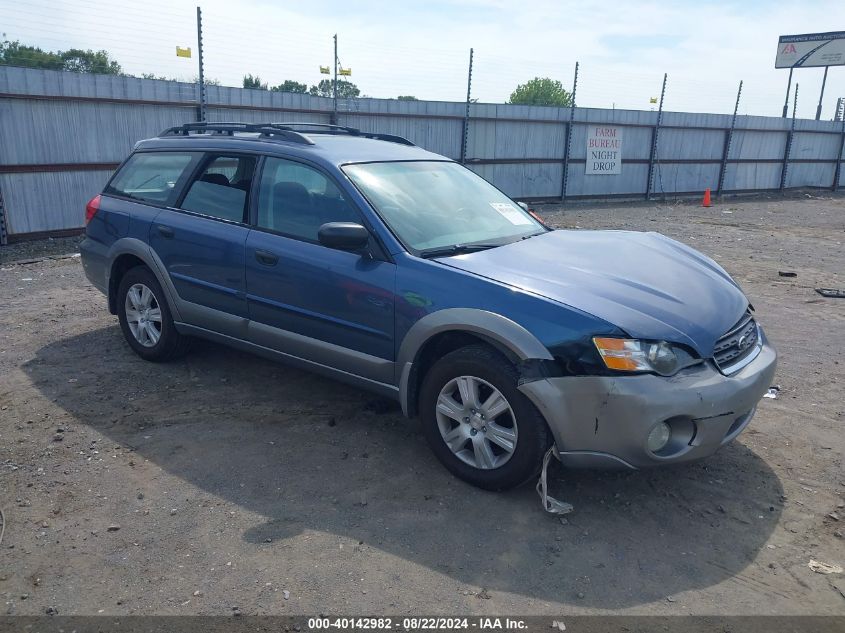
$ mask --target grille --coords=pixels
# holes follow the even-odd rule
[[[740,321],[723,336],[718,340],[714,348],[714,361],[722,373],[729,374],[741,368],[747,362],[759,353],[759,329],[751,314],[746,313]]]

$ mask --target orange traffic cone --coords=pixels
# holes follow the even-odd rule
[[[710,188],[706,188],[705,192],[704,193],[702,204],[703,207],[711,207],[711,192]]]

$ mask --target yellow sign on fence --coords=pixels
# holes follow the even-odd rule
[[[182,48],[176,45],[176,56],[180,57],[191,58],[192,55],[190,47],[186,48]]]

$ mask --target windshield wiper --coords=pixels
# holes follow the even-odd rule
[[[473,252],[495,248],[503,244],[481,243],[475,243],[473,244],[457,244],[449,246],[424,249],[419,252],[419,256],[423,258],[441,257],[452,256],[460,254]]]

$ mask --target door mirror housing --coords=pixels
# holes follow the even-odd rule
[[[330,222],[322,225],[318,231],[318,239],[321,244],[327,247],[347,251],[360,251],[366,248],[369,240],[369,231],[363,226],[357,223],[345,222]]]

